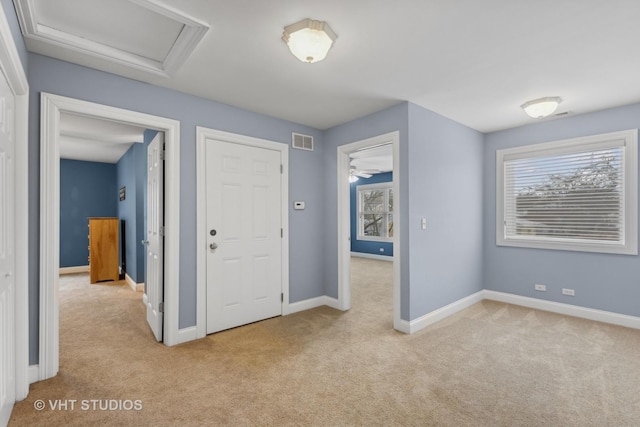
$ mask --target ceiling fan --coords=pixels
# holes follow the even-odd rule
[[[350,178],[353,177],[370,178],[375,174],[380,173],[381,171],[377,169],[366,169],[358,170],[355,166],[351,166],[350,169]]]

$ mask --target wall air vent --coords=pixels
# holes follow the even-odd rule
[[[310,151],[314,151],[314,140],[312,136],[305,135],[296,133],[292,133],[292,148]]]

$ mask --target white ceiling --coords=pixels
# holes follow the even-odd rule
[[[65,159],[79,160],[106,163],[117,163],[120,159],[133,144],[143,142],[144,128],[119,123],[106,120],[96,119],[68,113],[61,113],[60,122],[60,158]]]
[[[548,96],[561,96],[564,100],[558,112],[583,113],[640,101],[640,57],[638,53],[640,0],[541,0],[531,1],[497,0],[404,0],[398,3],[385,0],[324,0],[310,3],[297,0],[162,0],[163,9],[156,0],[110,0],[108,8],[99,7],[99,0],[57,0],[53,8],[49,0],[35,0],[35,14],[31,21],[78,33],[74,36],[121,48],[130,46],[139,57],[161,59],[181,24],[184,32],[199,28],[201,38],[187,44],[179,62],[166,78],[137,67],[95,56],[28,38],[27,45],[30,50],[321,129],[331,127],[407,100],[485,133],[533,122],[518,107],[527,100]],[[339,37],[325,61],[314,64],[302,63],[292,56],[280,38],[284,27],[307,17],[327,21]],[[28,0],[17,0],[19,14]],[[162,16],[145,12],[145,8]]]

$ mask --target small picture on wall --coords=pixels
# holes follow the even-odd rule
[[[126,188],[124,185],[119,191],[119,199],[120,201],[124,201],[126,197]]]

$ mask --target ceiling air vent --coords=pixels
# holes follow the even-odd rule
[[[292,148],[310,151],[314,151],[313,144],[314,146],[314,141],[312,136],[305,135],[296,133],[292,133]]]

